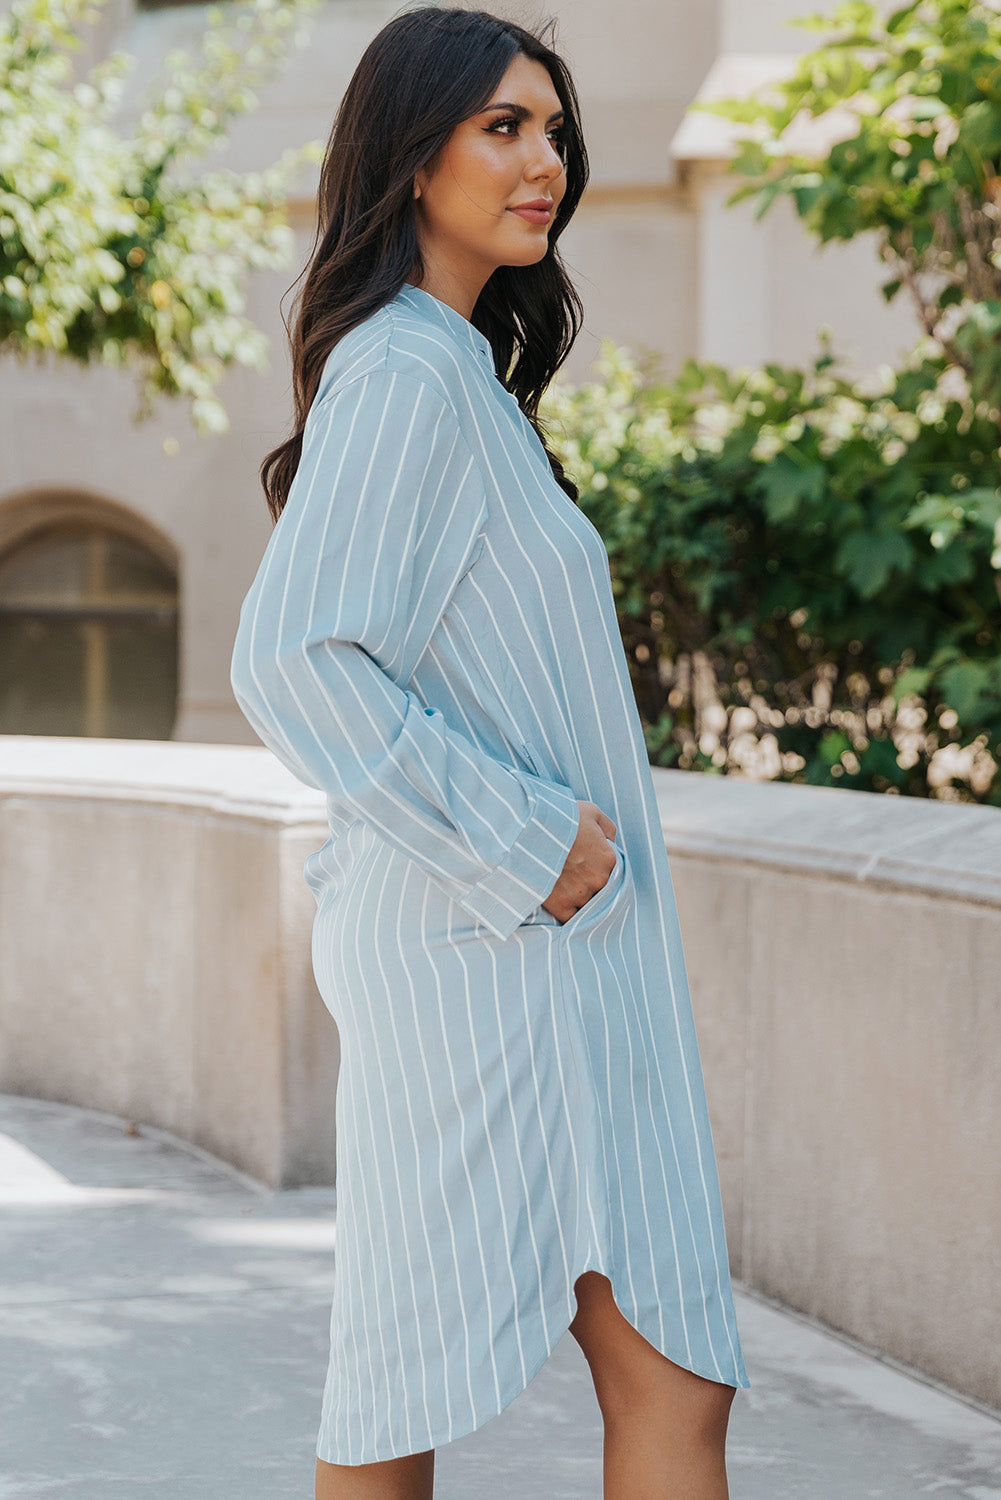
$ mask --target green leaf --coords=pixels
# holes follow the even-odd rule
[[[977,718],[988,705],[1001,703],[1001,697],[997,690],[997,670],[995,664],[971,661],[964,661],[947,668],[939,674],[938,682],[943,698],[962,720],[968,721]]]
[[[891,14],[886,23],[887,34],[895,36],[904,28],[920,8],[921,0],[912,0],[912,3],[905,5]]]
[[[822,499],[826,488],[827,472],[823,464],[815,463],[802,466],[788,453],[780,453],[776,458],[763,467],[755,481],[763,496],[765,511],[769,521],[779,523],[788,520],[803,504],[814,505]]]
[[[843,731],[838,730],[825,734],[818,744],[818,753],[821,760],[829,766],[839,763],[843,755],[852,749],[851,742]]]
[[[835,557],[835,568],[847,576],[863,598],[873,598],[883,587],[894,570],[904,571],[910,566],[914,556],[913,546],[905,536],[896,532],[878,534],[855,532],[846,537],[837,550]]]
[[[870,784],[881,781],[898,787],[906,778],[906,773],[899,763],[899,753],[896,745],[891,737],[881,736],[870,740],[859,755],[860,769],[859,779]]]
[[[895,702],[899,704],[906,696],[914,694],[920,696],[924,694],[932,677],[932,672],[927,668],[912,667],[901,671],[893,683],[892,696]]]

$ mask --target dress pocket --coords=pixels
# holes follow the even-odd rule
[[[617,897],[629,880],[624,849],[612,840],[615,853],[615,863],[604,886],[594,893],[586,903],[565,922],[561,922],[540,906],[528,921],[533,924],[541,922],[555,927],[564,935],[570,935],[600,920],[605,913],[618,904]],[[536,776],[549,780],[560,781],[559,775],[554,775],[546,769],[540,753],[531,741],[522,741],[520,751],[521,757]]]
[[[546,774],[542,767],[539,755],[530,742],[525,741],[521,746],[521,755],[536,776],[545,778]]]
[[[467,576],[478,561],[484,550],[486,539],[485,532],[480,532],[474,542],[470,554],[456,583],[456,588]]]
[[[628,881],[628,874],[624,850],[615,842],[615,863],[604,886],[599,890],[565,922],[561,924],[559,929],[562,937],[570,937],[597,924],[616,907]]]

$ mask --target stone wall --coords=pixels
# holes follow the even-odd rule
[[[1001,1169],[1001,814],[997,810],[826,788],[774,785],[656,770],[661,816],[672,865],[720,1169],[733,1271],[743,1281],[1001,1410]]]
[[[0,1089],[104,1109],[172,1131],[275,1186],[332,1180],[335,1082],[339,1058],[338,1035],[313,983],[309,937],[315,902],[301,875],[303,859],[326,838],[323,799],[297,783],[263,748],[111,740],[0,737]]]

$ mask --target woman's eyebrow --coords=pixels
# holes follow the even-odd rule
[[[511,112],[520,120],[526,120],[532,118],[532,112],[523,105],[512,103],[495,103],[485,107],[484,112],[495,110],[505,110]],[[549,116],[546,123],[550,123],[554,120],[565,115],[562,107]]]

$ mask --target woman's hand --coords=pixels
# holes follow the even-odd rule
[[[578,801],[579,821],[577,836],[566,858],[563,869],[553,888],[541,905],[563,924],[606,884],[616,863],[615,851],[610,841],[616,833],[616,826],[595,803],[587,801]]]

